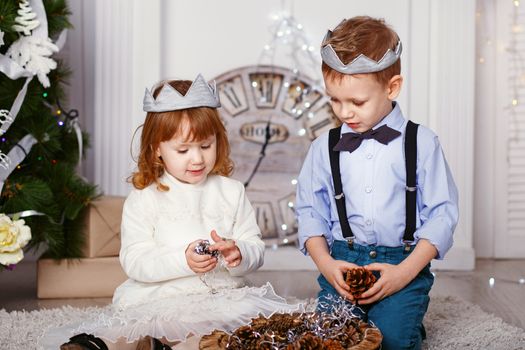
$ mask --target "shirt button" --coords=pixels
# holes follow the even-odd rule
[[[376,251],[373,250],[369,252],[369,256],[372,258],[376,258],[377,255]]]
[[[372,192],[372,188],[370,187],[366,187],[365,190],[366,193],[371,193]]]
[[[372,220],[368,219],[365,221],[365,223],[368,227],[369,226],[372,224]]]
[[[367,160],[368,159],[372,159],[373,158],[373,154],[369,153],[366,155]]]

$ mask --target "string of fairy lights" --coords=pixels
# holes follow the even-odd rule
[[[481,66],[489,62],[486,53],[494,52],[494,45],[498,45],[496,48],[498,53],[506,54],[505,59],[509,63],[508,70],[508,82],[509,96],[507,102],[503,105],[503,109],[509,113],[509,124],[508,126],[509,134],[507,138],[507,153],[510,153],[516,143],[523,143],[525,140],[524,127],[520,127],[520,123],[525,123],[525,114],[523,96],[521,93],[525,88],[525,49],[523,45],[525,42],[525,28],[523,24],[525,19],[525,13],[524,9],[525,3],[520,0],[510,0],[507,6],[512,6],[510,28],[510,36],[507,44],[503,45],[492,38],[496,33],[493,22],[488,20],[481,21],[482,18],[492,18],[496,12],[494,7],[498,4],[490,0],[477,2],[479,6],[476,15],[478,26],[477,61]],[[488,284],[489,288],[495,288],[498,283],[506,283],[517,284],[521,286],[525,285],[525,277],[511,278],[497,277],[493,275],[488,277]],[[507,157],[508,167],[514,166],[511,158]]]
[[[508,55],[507,59],[509,63],[509,101],[502,107],[510,112],[510,135],[508,139],[509,142],[518,141],[522,140],[525,136],[520,134],[519,121],[518,117],[524,104],[520,97],[520,92],[525,86],[525,52],[522,46],[524,39],[519,37],[524,35],[525,31],[524,25],[522,24],[525,19],[525,13],[523,9],[524,4],[519,0],[511,0],[512,9],[510,27],[510,36],[507,44],[503,47],[499,47],[499,52],[503,52]],[[494,44],[493,40],[491,36],[496,34],[492,24],[487,21],[479,25],[478,30],[482,33],[477,46],[478,48],[477,59],[479,64],[484,64],[488,61],[485,55],[484,48],[491,48]],[[494,7],[498,5],[491,1],[485,1],[480,3],[480,7],[476,13],[478,21],[486,14],[494,13]]]
[[[51,111],[56,120],[58,127],[71,127],[72,124],[78,121],[79,114],[78,110],[74,109],[68,110],[64,110],[60,103],[59,99],[55,100],[56,106],[53,105],[47,101],[48,97],[48,92],[44,91],[42,94],[43,102]],[[3,152],[0,155],[1,160],[0,165],[5,168],[8,168],[8,165],[6,161],[6,156]],[[9,121],[8,115],[1,115],[0,122],[4,122]],[[19,170],[28,165],[22,163],[17,165],[15,169]],[[58,164],[58,159],[51,159],[50,162],[54,165]],[[7,142],[6,137],[2,136],[0,138],[0,142],[3,143]],[[44,160],[43,156],[38,156],[36,160],[40,161]],[[79,143],[82,143],[82,140],[78,140]]]
[[[293,0],[290,4],[290,11],[285,11],[285,0],[281,5],[281,11],[271,14],[270,17],[273,23],[269,28],[271,35],[271,41],[264,45],[263,49],[259,57],[259,64],[267,63],[273,65],[277,59],[281,62],[283,53],[292,63],[293,69],[293,73],[298,75],[301,72],[306,75],[313,78],[319,85],[322,79],[320,72],[320,56],[316,46],[312,45],[304,29],[304,26],[293,16]],[[286,50],[286,52],[280,52],[281,48]]]
[[[524,135],[520,135],[519,123],[518,119],[519,109],[524,101],[520,101],[520,89],[525,86],[525,50],[519,46],[520,40],[519,36],[523,34],[524,29],[519,17],[525,15],[521,13],[521,4],[519,0],[513,0],[511,35],[507,50],[510,57],[510,68],[511,74],[510,78],[511,98],[510,104],[511,120],[513,124],[511,130],[513,131],[509,138],[510,141],[519,141]]]
[[[283,10],[270,16],[274,23],[270,26],[271,40],[269,43],[265,44],[259,58],[259,65],[266,63],[274,66],[276,59],[279,59],[279,48],[286,48],[288,58],[292,64],[292,71],[295,81],[287,81],[283,82],[283,86],[288,89],[289,93],[300,98],[304,97],[313,90],[322,91],[320,67],[321,63],[319,53],[311,43],[304,29],[304,26],[291,14]],[[307,100],[304,104],[294,107],[291,112],[299,117],[305,112],[308,119],[313,119],[314,113],[308,109],[312,106]],[[304,88],[298,80],[300,74],[313,78],[314,86]],[[303,127],[296,132],[300,136],[307,136],[306,128]],[[256,86],[257,82],[253,81],[252,86]]]
[[[510,120],[510,126],[511,133],[508,139],[507,149],[509,153],[513,144],[525,141],[525,136],[522,132],[525,128],[520,128],[520,118],[523,118],[525,122],[525,114],[523,108],[524,103],[520,99],[520,91],[525,88],[525,48],[521,44],[525,43],[523,23],[525,18],[525,12],[523,9],[524,3],[522,4],[520,0],[512,0],[512,5],[513,9],[512,13],[511,34],[507,50],[510,57],[510,72],[509,76],[510,80],[511,99],[509,108],[511,117]],[[497,280],[501,282],[514,283],[521,285],[525,285],[525,278],[521,277],[517,280],[491,277],[489,279],[489,285],[491,288],[495,286]]]
[[[281,11],[271,14],[270,17],[272,23],[269,28],[271,36],[271,40],[264,45],[258,60],[258,65],[261,66],[266,64],[273,66],[277,62],[281,64],[286,61],[291,63],[292,76],[291,81],[284,81],[283,85],[290,93],[299,97],[305,97],[313,88],[322,91],[320,85],[322,78],[320,71],[320,56],[315,46],[311,44],[302,24],[293,16],[293,0],[289,5],[290,11],[284,10],[286,1],[281,1]],[[292,110],[293,113],[299,116],[306,112],[307,119],[313,119],[314,113],[309,111],[310,105],[308,101]],[[314,85],[305,89],[299,82],[299,75],[304,75],[309,77],[313,77]],[[307,137],[307,131],[304,127],[297,130],[297,135],[303,137]],[[289,200],[287,205],[290,210],[295,210],[294,200]],[[279,228],[285,233],[289,228],[286,223],[282,223]],[[297,180],[295,177],[290,180],[292,186],[297,186]],[[286,244],[290,243],[289,238],[283,238],[281,243]],[[252,81],[252,86],[256,87],[258,83],[257,81]],[[274,244],[272,248],[277,249],[278,245]]]

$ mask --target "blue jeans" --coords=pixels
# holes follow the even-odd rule
[[[429,303],[429,292],[433,284],[434,278],[429,269],[430,263],[404,288],[396,293],[380,301],[370,305],[360,306],[366,314],[368,320],[372,322],[381,330],[383,337],[382,350],[413,349],[420,349],[422,340],[425,336],[425,331],[422,322]],[[399,264],[409,255],[413,247],[408,252],[404,252],[404,247],[390,247],[362,246],[354,243],[351,249],[346,241],[335,241],[332,247],[331,256],[337,260],[343,260],[361,266],[376,262],[378,263]],[[329,302],[328,295],[338,296],[337,291],[331,286],[322,274],[318,279],[321,290],[318,296],[320,302]],[[371,250],[377,252],[374,259],[370,254]]]

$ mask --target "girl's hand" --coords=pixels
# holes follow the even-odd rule
[[[208,272],[212,270],[216,267],[217,263],[217,258],[213,257],[208,254],[200,255],[195,252],[195,247],[203,240],[196,240],[188,245],[185,252],[187,263],[191,270],[196,273],[204,273]]]
[[[367,270],[374,271],[379,271],[381,276],[369,290],[362,294],[359,300],[359,304],[370,304],[381,300],[397,292],[409,284],[412,279],[408,273],[399,265],[394,265],[383,263],[373,263],[368,265],[364,266]]]
[[[215,243],[209,246],[209,251],[219,251],[223,256],[225,260],[228,267],[236,267],[241,263],[242,257],[241,253],[239,249],[234,240],[220,237],[215,230],[212,230],[210,235]]]
[[[318,266],[320,271],[326,279],[336,290],[342,297],[349,300],[354,301],[353,297],[349,292],[349,286],[345,283],[344,276],[344,272],[349,269],[358,267],[357,265],[345,261],[339,260],[335,260],[331,257]]]

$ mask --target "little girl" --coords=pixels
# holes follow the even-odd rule
[[[169,349],[168,344],[172,345],[192,335],[200,336],[216,329],[231,330],[248,323],[259,314],[270,315],[275,312],[294,312],[301,306],[287,304],[284,299],[276,295],[269,283],[261,287],[243,287],[241,276],[259,268],[263,262],[264,246],[251,204],[246,197],[243,184],[227,177],[233,169],[226,132],[217,110],[220,104],[215,86],[209,85],[200,74],[194,82],[177,80],[160,84],[152,94],[146,90],[143,109],[148,112],[142,131],[138,170],[130,177],[134,188],[125,202],[122,221],[120,261],[129,279],[116,289],[113,299],[114,313],[101,315],[95,322],[86,322],[69,334],[83,333],[72,338],[60,349]]]

